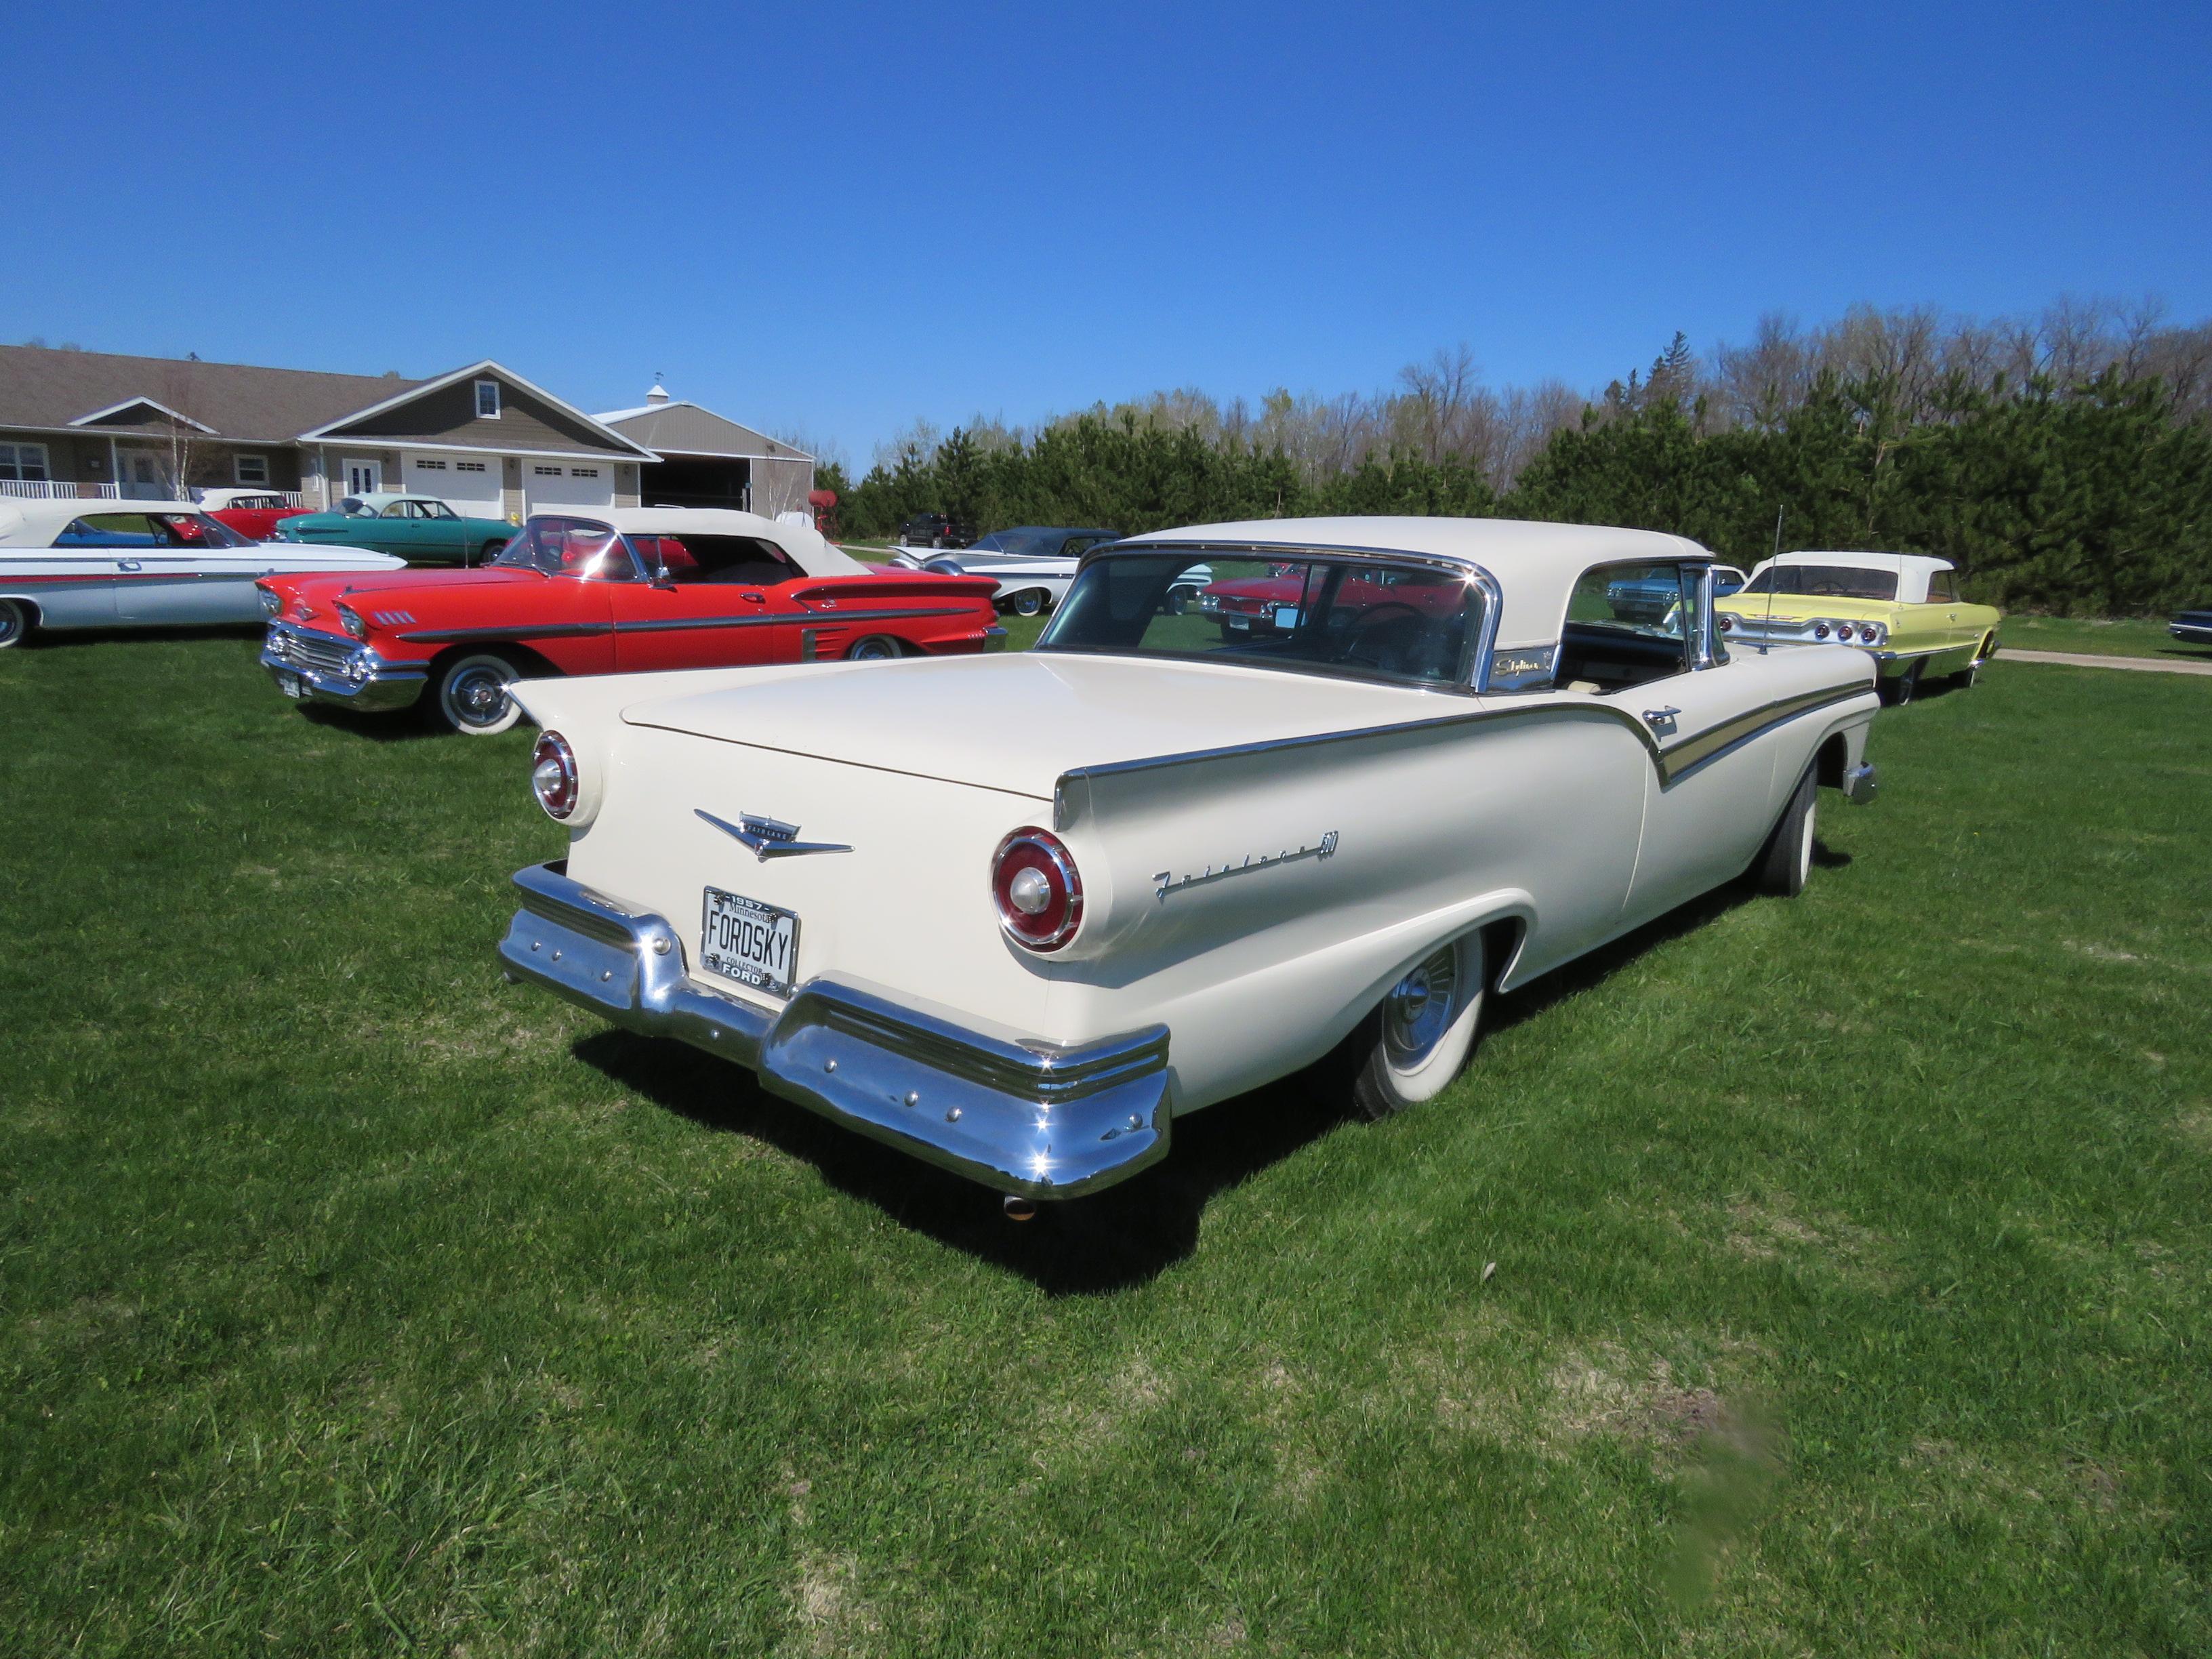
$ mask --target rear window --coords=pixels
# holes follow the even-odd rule
[[[1895,601],[1899,580],[1895,572],[1867,568],[1839,565],[1794,564],[1771,567],[1760,572],[1741,591],[1747,594],[1797,595],[1880,601]]]
[[[1470,653],[1480,629],[1482,594],[1463,574],[1418,564],[1291,553],[1263,559],[1213,557],[1197,564],[1188,553],[1108,555],[1086,566],[1035,648],[1042,651],[1194,659],[1441,685],[1468,683]]]

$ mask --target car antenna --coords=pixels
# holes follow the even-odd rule
[[[1767,571],[1766,616],[1759,649],[1761,654],[1765,654],[1771,647],[1773,601],[1778,585],[1778,561],[1782,550],[1782,533],[1787,502],[1778,502],[1773,543]]]

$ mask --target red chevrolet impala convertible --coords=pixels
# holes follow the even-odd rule
[[[978,652],[1001,647],[990,577],[876,571],[851,559],[811,529],[730,510],[619,508],[586,516],[538,516],[488,564],[473,568],[331,577],[273,576],[258,584],[270,623],[261,661],[285,696],[366,710],[407,708],[428,694],[434,714],[456,731],[481,736],[507,730],[520,715],[506,689],[515,678]]]

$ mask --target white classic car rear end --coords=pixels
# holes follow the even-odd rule
[[[771,1090],[1011,1195],[1065,1198],[1125,1177],[1165,1153],[1174,1119],[1349,1048],[1360,1105],[1376,1115],[1441,1091],[1472,1049],[1486,991],[1525,981],[1753,867],[1770,890],[1795,892],[1810,868],[1816,783],[1872,795],[1863,741],[1875,708],[1870,665],[1853,653],[1726,653],[1712,628],[1710,556],[1693,544],[1638,532],[1443,520],[1348,520],[1215,526],[1137,538],[1093,556],[1036,651],[1016,655],[527,683],[514,694],[543,727],[533,782],[572,835],[567,860],[519,873],[522,905],[500,951],[507,969],[636,1030],[676,1036],[756,1069]],[[1178,580],[1202,562],[1212,579],[1276,597],[1265,637],[1236,633],[1179,602]],[[1637,594],[1636,619],[1604,613],[1625,583]],[[1652,585],[1672,581],[1678,600],[1651,621]],[[1002,741],[1006,708],[1022,709],[1027,741]]]

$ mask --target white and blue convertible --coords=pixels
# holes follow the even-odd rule
[[[255,582],[268,574],[385,572],[404,568],[400,558],[356,548],[252,542],[188,501],[32,499],[0,501],[0,648],[15,646],[37,630],[261,623],[264,617]]]

